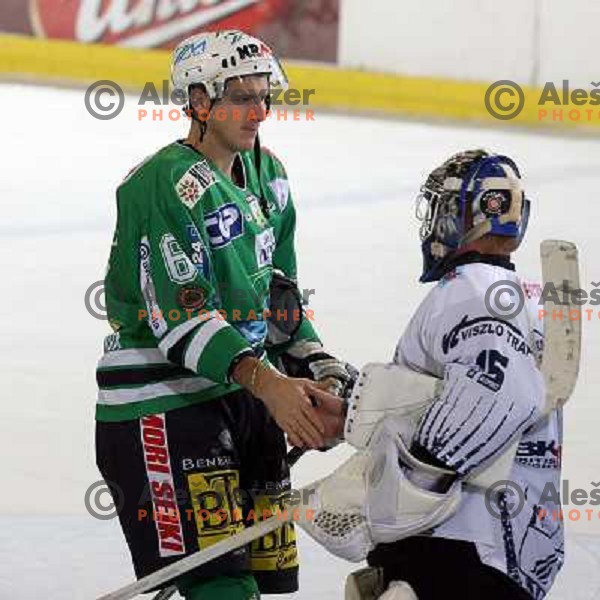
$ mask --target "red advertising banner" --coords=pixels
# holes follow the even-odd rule
[[[186,37],[200,31],[230,28],[241,29],[262,38],[273,47],[279,55],[288,58],[335,62],[337,58],[339,0],[2,0],[0,7],[0,31],[42,37],[74,40],[85,43],[104,43],[133,47],[170,48]]]

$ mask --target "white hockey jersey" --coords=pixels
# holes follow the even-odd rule
[[[483,262],[478,262],[455,267],[433,288],[417,310],[397,346],[394,362],[443,378],[445,365],[452,363],[477,366],[487,374],[491,385],[503,386],[510,403],[506,410],[521,409],[521,414],[530,414],[529,409],[537,400],[532,398],[532,383],[540,377],[535,363],[543,349],[543,325],[538,318],[540,286],[523,283],[512,270]],[[542,502],[544,487],[549,483],[559,492],[562,442],[562,411],[558,410],[539,420],[523,420],[517,453],[506,485],[499,485],[496,493],[487,493],[467,484],[463,485],[462,500],[456,513],[432,532],[434,536],[470,541],[475,543],[482,562],[507,574],[524,588],[537,600],[545,597],[563,563],[564,545],[560,503]],[[451,466],[462,473],[490,462],[505,439],[495,434],[505,423],[499,408],[498,415],[489,414],[489,420],[498,419],[498,428],[479,427],[477,413],[456,415],[457,408],[448,408],[450,417],[438,444],[448,444],[441,453],[448,457],[457,457]],[[511,282],[520,286],[526,298],[525,308],[509,320],[494,316],[486,305],[486,294],[492,285],[501,286],[502,282]],[[483,429],[488,438],[477,439]]]

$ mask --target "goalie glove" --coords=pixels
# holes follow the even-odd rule
[[[289,376],[294,377],[307,378],[317,382],[326,382],[330,383],[328,391],[344,399],[349,396],[357,376],[358,372],[353,366],[340,360],[325,352],[321,343],[315,341],[299,340],[293,344],[281,355],[280,359],[285,373]]]

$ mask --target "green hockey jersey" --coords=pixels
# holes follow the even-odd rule
[[[253,152],[239,153],[233,165],[244,185],[239,187],[205,156],[182,142],[174,142],[156,153],[131,172],[117,189],[117,223],[105,281],[106,308],[113,333],[107,336],[97,371],[99,389],[96,418],[103,421],[127,420],[200,402],[240,389],[228,380],[229,366],[242,353],[261,354],[267,334],[266,320],[272,271],[275,266],[291,278],[297,277],[294,244],[295,214],[285,170],[277,158],[262,150],[260,180],[268,209],[261,207],[259,181]],[[301,324],[294,338],[319,340],[309,320],[300,314]]]

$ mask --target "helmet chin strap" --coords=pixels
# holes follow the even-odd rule
[[[270,213],[268,202],[265,196],[261,176],[261,146],[258,131],[254,143],[254,155],[255,167],[257,172],[259,184],[259,203],[265,217],[268,218]],[[267,115],[270,111],[271,103],[271,97],[269,93],[265,100]]]
[[[264,192],[262,183],[261,170],[261,147],[259,138],[259,134],[257,133],[254,144],[254,156],[255,166],[257,173],[259,184],[259,203],[261,207],[263,213],[266,218],[268,218],[270,213],[269,207]]]

